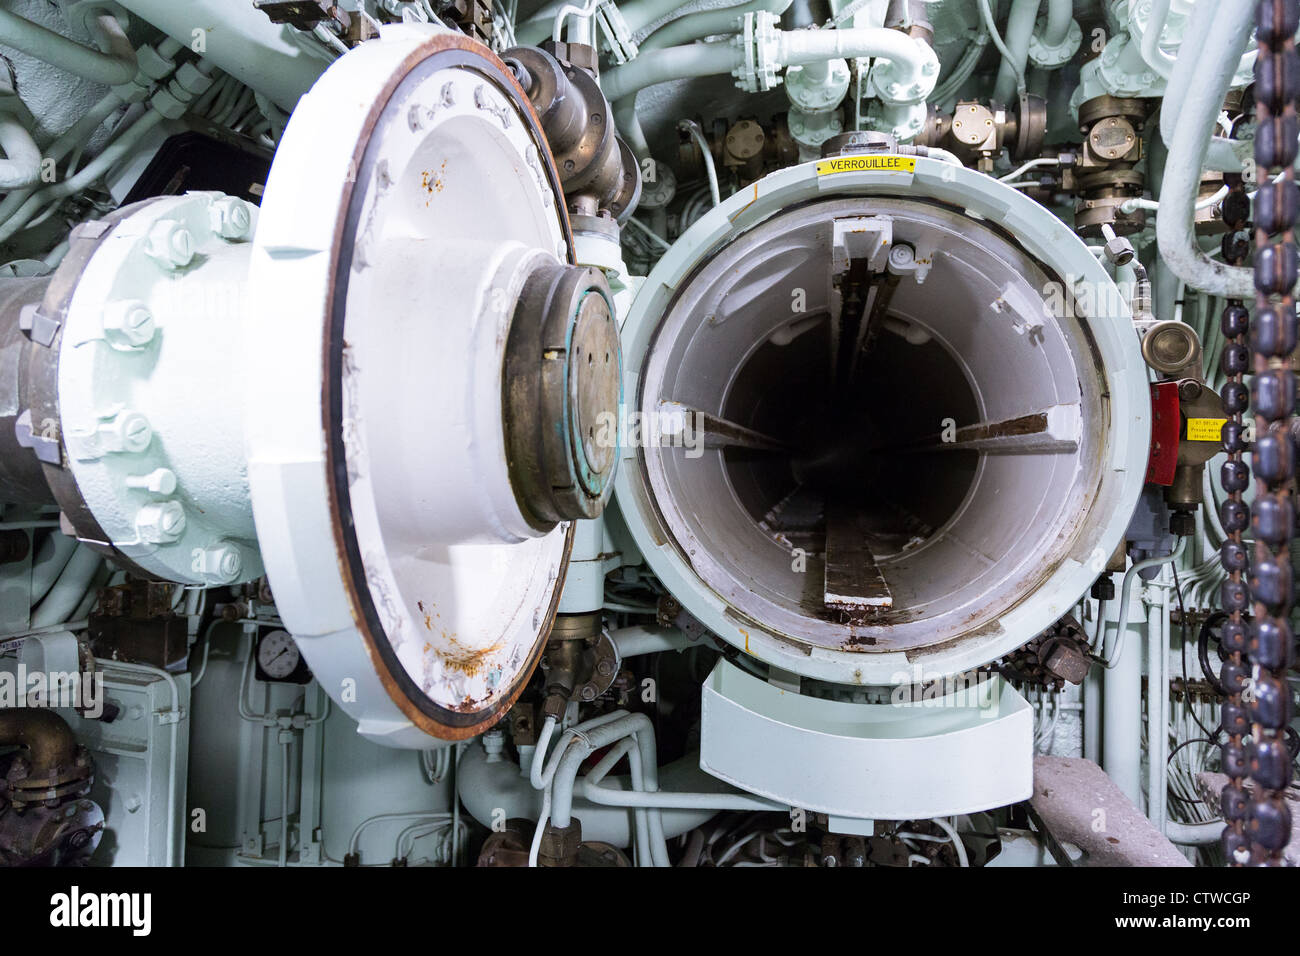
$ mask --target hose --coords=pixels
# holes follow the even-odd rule
[[[135,77],[137,70],[136,54],[116,18],[106,11],[98,11],[87,18],[87,24],[103,52],[92,50],[58,33],[30,21],[8,10],[0,9],[0,43],[91,81],[109,86],[120,86],[128,83]]]
[[[1110,655],[1105,661],[1106,670],[1113,670],[1121,659],[1128,620],[1132,585],[1140,571],[1174,561],[1181,557],[1187,543],[1187,537],[1179,537],[1177,544],[1169,554],[1150,557],[1134,563],[1125,574],[1122,585],[1115,643]]]

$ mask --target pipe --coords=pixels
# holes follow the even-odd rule
[[[1181,115],[1184,97],[1193,79],[1199,75],[1203,69],[1205,48],[1212,43],[1210,35],[1219,6],[1215,3],[1196,3],[1190,12],[1179,49],[1179,55],[1175,58],[1161,103],[1160,116],[1160,132],[1165,143],[1172,144],[1176,127]]]
[[[1140,571],[1165,564],[1178,559],[1185,549],[1188,539],[1181,536],[1170,554],[1153,556],[1133,563],[1124,576],[1121,592],[1119,621],[1116,630],[1116,640],[1109,656],[1104,655],[1104,637],[1101,649],[1108,670],[1115,667],[1122,656],[1124,637],[1130,609],[1130,597],[1133,583]]]
[[[925,72],[934,62],[934,52],[922,41],[915,40],[898,31],[881,28],[776,31],[775,66],[793,66],[839,58],[848,59],[872,57],[888,60],[891,65],[891,81],[907,89],[920,84],[921,94],[905,94],[906,102],[916,102],[932,91],[936,76]],[[746,66],[746,52],[740,45],[728,43],[678,46],[654,50],[604,74],[600,84],[607,98],[612,102],[634,94],[644,88],[675,79],[731,73]],[[905,102],[892,100],[882,95],[884,102]]]
[[[467,747],[460,761],[458,794],[470,816],[486,827],[492,826],[494,810],[500,810],[509,818],[537,819],[542,800],[542,791],[532,787],[516,763],[508,759],[489,762],[480,741]],[[572,812],[582,823],[584,839],[609,843],[619,847],[633,846],[634,823],[627,809],[597,804],[579,796],[574,801]],[[660,782],[675,789],[702,789],[715,780],[700,770],[698,753],[691,753],[659,769]],[[714,811],[702,809],[666,810],[660,815],[665,835],[669,840],[700,826],[716,815]],[[631,786],[630,776],[623,775],[604,779],[604,787],[610,790],[628,790]]]
[[[649,51],[694,42],[711,36],[739,33],[739,20],[748,12],[768,12],[781,16],[792,4],[794,0],[750,0],[733,6],[688,14],[670,22],[655,30],[638,45],[638,55]]]
[[[705,167],[712,205],[716,207],[721,203],[719,184],[713,155],[708,142],[700,128],[699,124],[692,120],[684,120],[678,127],[687,131],[701,153],[702,161]]]
[[[76,538],[54,531],[46,537],[38,548],[33,565],[30,598],[30,603],[33,607],[43,599],[59,576],[66,567],[78,544]]]
[[[74,194],[93,183],[135,147],[137,143],[163,121],[164,117],[156,111],[150,111],[114,140],[87,166],[68,179],[32,193],[13,215],[0,226],[0,242],[10,238],[33,218],[45,204]]]
[[[635,791],[615,791],[584,780],[583,795],[592,802],[603,805],[630,808],[638,807],[672,809],[692,809],[762,811],[788,811],[789,805],[750,794],[731,792],[697,792],[693,793],[660,791],[649,792]]]
[[[1147,816],[1156,829],[1163,832],[1166,812],[1168,733],[1168,684],[1166,675],[1168,652],[1168,629],[1163,619],[1167,614],[1167,591],[1160,601],[1149,603],[1147,610],[1147,760],[1148,764],[1147,785]]]
[[[1164,821],[1164,833],[1171,842],[1182,845],[1192,846],[1209,845],[1218,843],[1223,833],[1224,821],[1220,819],[1199,823],[1186,823],[1170,820]]]
[[[584,761],[596,750],[630,736],[637,741],[641,757],[646,789],[652,792],[657,789],[656,774],[656,755],[653,740],[653,726],[646,715],[638,713],[623,713],[619,718],[584,732],[572,740],[561,756],[551,786],[552,803],[551,820],[553,826],[560,829],[568,828],[572,821],[573,794],[579,769]]]
[[[15,708],[0,708],[0,745],[22,747],[29,751],[31,764],[28,778],[34,781],[45,780],[65,773],[74,766],[77,748],[76,738],[66,721],[52,709],[19,707]]]
[[[655,627],[636,625],[612,630],[609,635],[622,661],[631,657],[669,651],[681,651],[692,643],[686,633],[675,627]]]
[[[1167,80],[1172,76],[1175,58],[1165,53],[1160,47],[1159,42],[1170,11],[1171,0],[1151,0],[1150,12],[1141,45],[1142,56],[1146,64]]]
[[[1007,22],[1004,58],[999,70],[993,94],[994,102],[1010,103],[1024,94],[1026,87],[1025,75],[1030,41],[1036,22],[1040,0],[1013,0]],[[989,0],[980,0],[985,6]]]
[[[290,758],[291,735],[285,735],[281,742],[282,747],[281,812],[281,831],[278,864],[281,868],[287,866],[289,835]]]
[[[82,601],[102,563],[101,555],[84,546],[74,553],[51,589],[31,616],[31,627],[37,628],[64,623]]]
[[[1042,37],[1043,41],[1047,46],[1054,47],[1060,46],[1067,38],[1073,19],[1073,0],[1047,0],[1048,5],[1046,21]],[[1170,0],[1163,0],[1167,5]]]
[[[109,86],[119,86],[130,82],[137,73],[136,54],[116,18],[104,9],[87,17],[86,24],[103,52],[92,50],[59,33],[52,31],[10,11],[0,8],[0,42],[15,49],[93,82]]]
[[[1187,89],[1169,151],[1157,215],[1158,250],[1170,269],[1189,286],[1217,295],[1248,299],[1254,292],[1252,269],[1232,266],[1209,258],[1201,249],[1195,234],[1191,209],[1200,188],[1202,167],[1222,104],[1253,26],[1253,5],[1244,3],[1219,6],[1212,36],[1205,47],[1199,49],[1184,43],[1179,60],[1195,58],[1200,67]]]
[[[1102,670],[1102,720],[1101,765],[1105,772],[1135,806],[1139,805],[1141,792],[1141,749],[1138,729],[1141,723],[1141,664],[1138,655],[1130,654],[1120,660],[1115,668]],[[1108,602],[1108,617],[1112,606],[1117,617],[1121,616],[1119,602]],[[1125,626],[1140,631],[1142,624],[1127,624],[1129,616],[1124,613]]]
[[[287,25],[273,24],[266,14],[249,3],[233,3],[228,0],[190,0],[181,4],[173,0],[119,0],[122,6],[189,48],[201,38],[204,45],[202,56],[221,70],[269,97],[281,110],[291,111],[301,95],[310,89],[331,61],[296,41],[294,30]]]
[[[0,161],[0,189],[5,190],[29,186],[40,182],[42,155],[22,117],[26,109],[11,88],[0,87],[0,146],[3,150],[5,158]]]

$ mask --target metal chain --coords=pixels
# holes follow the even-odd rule
[[[1229,381],[1222,390],[1225,406],[1233,418],[1224,427],[1223,440],[1230,457],[1220,474],[1228,496],[1221,513],[1229,536],[1220,553],[1230,574],[1221,592],[1229,616],[1221,634],[1228,656],[1221,679],[1229,695],[1222,708],[1223,768],[1230,780],[1221,797],[1225,826],[1223,845],[1230,865],[1280,865],[1292,824],[1284,795],[1291,778],[1291,757],[1285,736],[1293,709],[1286,674],[1294,658],[1294,638],[1289,621],[1294,587],[1289,545],[1296,525],[1292,493],[1296,459],[1291,435],[1297,394],[1291,359],[1298,339],[1294,290],[1300,271],[1294,228],[1300,205],[1293,169],[1297,153],[1297,99],[1300,95],[1300,65],[1293,38],[1300,25],[1300,0],[1261,0],[1257,7],[1256,119],[1255,170],[1260,184],[1255,207],[1255,257],[1256,315],[1250,323],[1243,307],[1230,303],[1223,315],[1223,330],[1228,339],[1221,362]],[[1241,419],[1248,398],[1254,411],[1252,464],[1255,476],[1255,501],[1248,515],[1254,538],[1248,588],[1241,578],[1247,562],[1241,539],[1248,513],[1241,496],[1250,477],[1241,455],[1248,438]],[[1242,380],[1247,371],[1254,373],[1248,397]],[[1242,620],[1248,601],[1252,605],[1253,621]],[[1248,775],[1253,788],[1243,786]]]

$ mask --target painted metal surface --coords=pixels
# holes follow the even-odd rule
[[[502,439],[500,371],[510,309],[529,264],[539,257],[573,261],[566,219],[556,197],[555,175],[527,99],[495,56],[459,34],[404,25],[339,60],[301,102],[290,121],[269,179],[250,277],[256,313],[248,446],[254,510],[278,607],[322,685],[359,723],[359,733],[393,746],[428,748],[431,737],[463,738],[491,725],[517,695],[536,662],[564,577],[571,533],[566,525],[540,536],[528,526],[510,490]]]

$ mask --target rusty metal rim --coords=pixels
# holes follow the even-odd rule
[[[541,657],[557,609],[567,570],[574,530],[570,523],[566,536],[559,574],[530,659],[510,684],[482,708],[470,711],[449,710],[433,702],[405,671],[387,637],[369,591],[353,523],[342,434],[342,376],[345,316],[353,249],[364,192],[356,189],[357,182],[364,182],[376,126],[394,92],[416,67],[436,58],[442,65],[463,67],[478,72],[508,95],[538,148],[552,190],[570,264],[577,260],[557,170],[532,104],[505,64],[481,43],[460,35],[439,33],[398,63],[367,115],[352,161],[359,174],[346,183],[330,251],[333,283],[328,293],[323,353],[324,364],[322,414],[331,523],[343,582],[352,608],[353,619],[378,677],[395,705],[419,729],[440,739],[461,740],[473,737],[495,724],[516,700],[531,677]]]

